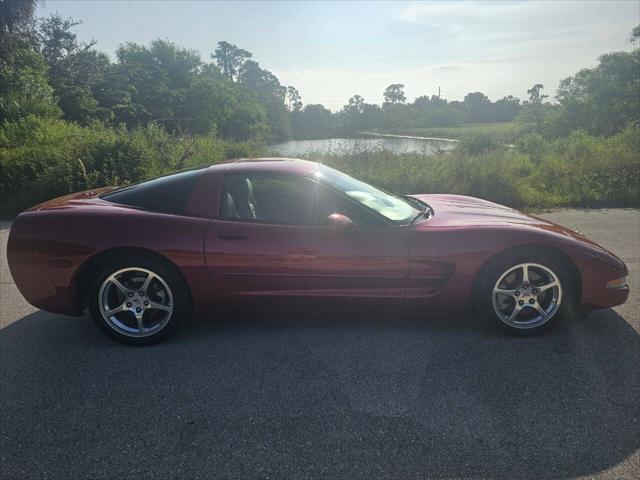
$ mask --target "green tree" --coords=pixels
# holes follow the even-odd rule
[[[361,114],[364,112],[364,107],[365,103],[364,98],[356,94],[348,100],[348,104],[344,108],[346,111],[354,113]]]
[[[252,54],[249,52],[225,41],[220,41],[215,51],[211,56],[212,59],[215,59],[223,74],[232,83],[237,76],[239,69],[246,59],[251,58]]]
[[[258,63],[252,60],[247,60],[240,66],[238,77],[238,83],[241,83],[256,91],[267,93],[282,99],[283,101],[286,94],[286,88],[281,85],[277,77],[269,71],[261,68]]]
[[[382,109],[379,105],[374,104],[364,103],[362,107],[362,130],[368,130],[380,128],[383,125],[384,113]]]
[[[548,103],[542,103],[548,96],[541,93],[544,87],[542,84],[535,84],[532,88],[527,90],[529,97],[529,101],[525,102],[517,119],[525,132],[531,131],[540,134],[550,133],[548,125],[554,115],[557,115],[558,111],[557,107]]]
[[[384,99],[385,103],[393,105],[393,104],[404,103],[406,102],[406,97],[404,93],[404,84],[391,84],[385,89],[384,94]]]
[[[469,113],[469,122],[484,122],[491,121],[492,111],[493,104],[488,97],[481,92],[473,92],[466,95],[463,101],[464,108]]]
[[[49,84],[53,87],[55,95],[58,99],[58,104],[62,110],[65,118],[85,125],[96,119],[105,121],[110,119],[112,115],[111,111],[100,107],[94,95],[98,85],[103,83],[103,77],[110,66],[110,62],[107,56],[92,49],[95,42],[86,43],[79,43],[76,34],[71,30],[81,23],[68,19],[63,19],[60,15],[54,14],[40,22],[38,31],[41,51],[48,65]]]
[[[360,95],[355,95],[349,99],[347,104],[343,106],[342,110],[336,115],[336,129],[340,135],[353,135],[365,129],[365,117],[364,119],[365,101]]]
[[[508,95],[499,100],[494,103],[494,112],[493,121],[505,122],[512,121],[516,117],[520,110],[520,99],[511,95]]]
[[[293,126],[295,138],[325,138],[333,135],[333,125],[331,112],[322,105],[318,104],[311,104],[305,106]]]
[[[640,48],[630,52],[614,52],[600,56],[597,67],[590,69],[583,69],[576,74],[561,81],[556,98],[563,109],[557,120],[564,133],[577,128],[582,128],[593,134],[609,136],[621,131],[630,123],[640,123]]]
[[[172,132],[185,130],[192,122],[189,116],[184,116],[182,105],[186,95],[200,73],[201,60],[198,54],[191,50],[181,48],[170,42],[163,40],[155,40],[147,47],[132,43],[123,44],[116,52],[118,61],[116,66],[117,76],[123,83],[122,88],[130,93],[130,111],[135,112],[135,116],[129,126],[144,125],[150,121],[159,123]]]
[[[416,98],[411,105],[411,112],[405,121],[408,122],[405,128],[442,127],[454,126],[469,119],[468,113],[463,110],[463,106],[459,107],[455,107],[449,104],[446,100],[434,95],[430,98],[425,95]]]
[[[427,95],[423,95],[423,96],[416,97],[414,100],[413,105],[418,108],[426,108],[430,106],[431,105],[431,101],[430,99]]]
[[[529,95],[529,102],[533,104],[540,104],[545,99],[549,96],[541,93],[544,87],[542,84],[535,84],[532,88],[527,90],[527,94]]]
[[[40,0],[0,0],[0,65],[4,68],[9,68],[13,62],[13,54],[18,45],[24,47],[26,42],[34,48],[36,41],[33,30],[33,17],[38,4]]]
[[[292,86],[287,87],[287,96],[289,103],[289,111],[294,112],[298,112],[302,109],[302,105],[301,97],[299,92],[296,88]]]
[[[225,81],[220,81],[205,75],[200,75],[191,82],[184,92],[180,103],[176,105],[175,117],[176,125],[180,132],[192,134],[216,134],[225,122],[229,122],[237,105],[232,85]]]
[[[281,85],[277,77],[269,71],[261,68],[258,63],[252,60],[247,60],[240,66],[238,77],[238,83],[250,89],[255,92],[259,101],[266,110],[268,122],[271,128],[271,134],[276,139],[282,139],[290,137],[291,132],[290,119],[286,108],[284,102],[286,96],[287,88]]]
[[[0,36],[3,40],[7,34],[7,36],[15,33],[29,24],[32,20],[37,6],[40,2],[39,0],[2,0],[0,3]]]
[[[233,90],[233,95],[231,99],[230,111],[228,116],[218,127],[219,131],[224,138],[229,138],[235,140],[254,140],[263,141],[270,137],[271,130],[267,117],[267,113],[265,109],[259,102],[254,92],[244,88]]]
[[[5,121],[16,121],[29,115],[34,115],[44,117],[58,117],[60,113],[53,95],[53,90],[47,82],[47,66],[41,54],[24,42],[20,42],[14,49],[11,65],[4,59],[0,59],[0,124]]]

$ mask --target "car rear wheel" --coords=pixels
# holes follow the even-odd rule
[[[109,336],[124,343],[138,345],[149,345],[165,338],[174,331],[188,313],[188,295],[182,279],[169,265],[154,259],[132,255],[123,255],[112,258],[100,268],[89,289],[89,308],[92,318],[100,329]]]
[[[501,258],[494,262],[484,271],[476,295],[476,308],[488,319],[508,332],[524,335],[534,334],[543,331],[564,317],[570,316],[572,312],[571,277],[563,263],[553,256],[545,253],[533,253],[525,256],[514,255]]]

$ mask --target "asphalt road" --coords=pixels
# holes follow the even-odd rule
[[[627,305],[562,324],[547,334],[533,338],[510,338],[469,318],[447,321],[387,315],[229,313],[224,319],[194,321],[173,340],[148,348],[124,347],[104,337],[88,319],[52,315],[28,307],[12,284],[6,264],[7,223],[2,230],[0,364],[1,478],[342,478],[349,479],[451,477],[516,478],[640,478],[640,336],[640,212],[636,210],[558,211],[543,216],[581,231],[620,255],[630,267],[632,295]]]

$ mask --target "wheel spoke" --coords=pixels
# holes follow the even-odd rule
[[[143,316],[144,311],[140,313],[136,313],[136,319],[139,333],[142,334],[144,333]]]
[[[126,303],[126,302],[120,305],[106,311],[105,312],[106,316],[111,316],[117,313],[119,313],[127,310]]]
[[[149,272],[143,284],[140,288],[139,290],[143,292],[146,296],[148,288],[151,282],[155,277],[155,273]]]
[[[548,314],[540,304],[536,303],[534,307],[536,309],[543,319],[546,319],[548,316]]]
[[[113,285],[125,295],[129,294],[130,293],[134,291],[130,289],[129,289],[116,278],[112,277],[110,281]]]
[[[513,322],[518,315],[522,308],[517,303],[514,307],[514,309],[510,316],[505,320],[508,322]]]
[[[558,284],[555,280],[549,283],[535,288],[539,289],[538,290],[538,293],[542,293],[551,288],[558,286]]]
[[[498,288],[494,289],[494,294],[500,294],[510,296],[516,298],[515,291],[516,293],[516,290],[506,289],[505,289]]]
[[[523,284],[527,284],[530,283],[529,276],[529,266],[526,264],[522,266],[523,274],[522,282]]]
[[[169,306],[167,306],[160,304],[159,303],[150,301],[149,304],[148,309],[154,309],[166,311],[170,312],[173,309]]]

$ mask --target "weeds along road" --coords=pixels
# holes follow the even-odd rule
[[[414,478],[435,477],[537,478],[564,477],[640,478],[640,302],[640,212],[636,210],[564,211],[541,215],[578,230],[620,255],[630,268],[631,297],[626,305],[561,324],[547,334],[533,338],[510,338],[467,317],[449,322],[393,316],[234,314],[217,322],[195,321],[169,342],[147,348],[124,347],[109,340],[88,320],[47,314],[28,306],[12,284],[6,263],[7,223],[2,231],[0,360],[1,478]]]

